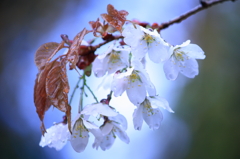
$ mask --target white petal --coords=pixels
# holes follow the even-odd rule
[[[131,47],[133,58],[135,58],[139,60],[140,60],[145,56],[148,51],[148,47],[146,41],[142,40],[140,40],[139,39],[138,44],[137,46],[133,46]]]
[[[113,124],[115,125],[113,129],[115,134],[124,142],[128,144],[130,141],[130,140],[127,134],[124,129],[123,129],[120,127],[118,127],[118,124]]]
[[[126,90],[128,79],[126,77],[130,75],[132,73],[133,69],[134,68],[128,68],[126,72],[120,73],[116,73],[113,78],[113,83],[112,81],[111,89],[114,93],[115,98],[116,97],[121,96],[124,91]]]
[[[107,57],[107,55],[112,51],[112,47],[111,50],[107,51],[103,54],[98,55],[97,58],[98,59],[102,61],[103,59]],[[108,47],[108,49],[109,49],[109,48]]]
[[[116,60],[112,61],[109,60],[109,65],[108,67],[112,69],[108,69],[109,73],[113,73],[114,71],[116,72],[117,70],[121,70],[123,68],[128,66],[129,64],[129,54],[131,50],[131,48],[126,46],[120,46],[112,48],[119,53],[117,53],[115,52],[114,54],[119,56],[119,59],[116,63]]]
[[[111,133],[111,131],[108,135],[104,136],[102,141],[100,145],[101,149],[104,151],[111,148],[114,142],[116,137],[112,135],[114,134]]]
[[[178,45],[174,46],[174,49],[179,48],[180,46],[180,48],[188,46],[190,44],[190,40],[188,40],[184,42],[180,45]]]
[[[156,39],[158,40],[154,42],[150,44],[149,43],[148,49],[148,53],[150,60],[151,60],[156,63],[162,62],[167,60],[170,58],[170,54],[169,50],[170,48],[163,40],[159,39]]]
[[[150,101],[152,108],[160,108],[160,107],[167,110],[172,113],[173,113],[175,112],[171,109],[167,100],[163,98],[158,96],[153,96],[155,97],[148,97],[146,98]]]
[[[138,80],[135,80],[133,83],[130,79],[129,81],[129,85],[128,83],[126,91],[129,99],[134,105],[138,105],[143,102],[146,96],[146,89],[144,83],[143,83]]]
[[[116,62],[116,61],[111,62],[113,61],[109,61],[108,63],[107,70],[108,70],[108,74],[110,74],[115,73],[115,72],[124,68],[128,65],[125,63],[120,59]]]
[[[194,59],[189,59],[184,61],[184,66],[179,67],[181,73],[187,77],[190,78],[194,78],[197,74],[198,76],[199,71],[198,70],[198,64],[196,60]]]
[[[143,64],[139,59],[133,58],[132,57],[131,64],[132,68],[133,66],[132,70],[143,70],[144,69],[144,65]],[[131,75],[130,73],[129,75]]]
[[[161,124],[161,122],[163,118],[162,114],[160,110],[161,109],[156,108],[158,109],[154,109],[150,107],[145,107],[144,105],[143,110],[143,117],[144,121],[148,124],[149,128],[155,130],[159,128]]]
[[[205,59],[206,55],[205,57],[204,52],[198,45],[194,44],[190,44],[186,46],[179,49],[182,51],[188,56],[191,58],[200,59]]]
[[[128,67],[129,63],[129,54],[131,50],[131,48],[129,48],[125,51],[123,50],[122,52],[121,50],[120,57],[123,63],[127,65]],[[117,51],[117,50],[116,49],[116,51]]]
[[[151,81],[150,80],[148,73],[143,69],[138,73],[142,81],[145,85],[147,91],[149,95],[150,96],[154,96],[156,95],[156,91],[155,87]]]
[[[110,88],[111,86],[111,84],[113,80],[113,74],[109,74],[111,75],[105,75],[107,76],[103,77],[102,81],[99,85],[97,89],[100,90],[102,88],[106,90]]]
[[[92,64],[92,69],[96,77],[101,77],[105,75],[107,70],[107,59],[103,59],[95,58],[95,59]]]
[[[105,53],[101,55],[97,55],[99,56],[96,58],[102,59],[106,58],[107,55],[112,52],[112,51],[114,47],[115,43],[113,43],[110,45],[109,46]]]
[[[141,62],[144,70],[146,67],[146,57],[143,57],[141,60]]]
[[[95,137],[96,138],[99,140],[102,139],[103,136],[101,130],[99,129],[89,129],[89,130]]]
[[[62,149],[65,144],[67,143],[70,133],[69,133],[67,124],[64,124],[60,123],[55,125],[54,125],[46,130],[48,132],[43,136],[42,136],[41,140],[39,144],[39,145],[43,147],[48,145],[50,148],[52,147],[58,150]]]
[[[178,66],[179,67],[177,64],[173,59],[174,58],[171,58],[164,63],[163,68],[165,75],[168,80],[175,80],[177,77],[179,72],[178,68],[179,70]]]
[[[127,129],[128,125],[128,124],[126,119],[123,115],[119,114],[118,115],[113,117],[109,117],[109,121],[110,120],[117,123],[117,124],[121,125],[121,126],[125,131]]]
[[[80,152],[79,153],[84,151],[88,143],[88,141],[89,137],[88,132],[83,126],[81,122],[81,120],[78,120],[74,125],[72,132],[71,139],[70,141],[73,148],[76,152]]]
[[[142,114],[143,108],[141,105],[139,106],[134,110],[133,117],[133,122],[135,130],[141,130],[143,121],[143,119]]]
[[[146,34],[153,36],[159,36],[158,32],[155,31],[151,29],[147,29],[141,26],[140,25],[140,29]]]
[[[127,79],[126,77],[120,78],[116,77],[120,75],[115,74],[113,78],[112,84],[111,85],[111,89],[114,93],[115,98],[116,97],[121,96],[124,91],[126,90],[127,84]]]
[[[109,107],[110,106],[102,103],[96,103],[98,104],[93,104],[85,106],[82,112],[81,113],[81,114],[88,115],[98,116],[100,114],[106,116],[115,116],[119,113],[116,113],[113,109]]]
[[[95,137],[94,143],[92,145],[93,149],[97,148],[95,149],[98,150],[99,145],[100,147],[101,140],[99,140],[96,138]]]
[[[82,120],[84,125],[88,130],[91,129],[98,129],[99,127],[93,123],[90,122],[83,119]]]
[[[122,34],[124,37],[124,42],[132,47],[134,47],[138,45],[138,41],[141,39],[144,34],[142,30],[141,30],[139,25],[134,25],[137,27],[135,28],[131,23],[129,26],[128,24],[124,30],[123,30]]]
[[[89,130],[95,137],[95,139],[93,144],[92,147],[98,149],[99,145],[100,147],[100,142],[102,141],[103,137],[102,133],[100,129],[91,129]]]
[[[124,45],[125,46],[115,46],[113,49],[113,50],[122,52],[126,52],[123,54],[129,54],[131,50],[132,49],[128,46]]]
[[[113,128],[113,124],[110,122],[105,123],[102,127],[101,125],[101,131],[103,135],[104,136],[110,133]]]

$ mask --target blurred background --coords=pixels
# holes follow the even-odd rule
[[[103,0],[99,1],[95,0],[43,0],[39,1],[33,0],[1,0],[0,5],[0,30],[1,34],[0,43],[0,100],[1,104],[0,119],[0,159],[41,159],[56,158],[61,159],[70,158],[99,159],[103,158],[126,159],[130,158],[145,159],[201,159],[227,159],[235,159],[240,158],[240,83],[240,2],[226,2],[200,12],[179,24],[175,24],[161,32],[163,38],[173,45],[180,44],[189,39],[200,46],[206,52],[206,60],[199,61],[200,73],[195,79],[188,79],[180,75],[176,81],[170,82],[165,79],[161,64],[152,64],[147,67],[152,80],[161,96],[168,100],[175,113],[171,114],[163,110],[164,117],[161,128],[155,131],[150,130],[145,123],[141,131],[134,131],[132,121],[134,106],[120,99],[114,99],[111,104],[127,117],[129,124],[128,134],[130,138],[130,144],[126,144],[117,139],[111,149],[106,151],[92,149],[93,135],[90,139],[89,144],[84,152],[79,154],[74,151],[69,143],[60,151],[46,147],[42,148],[39,144],[41,133],[39,128],[40,124],[33,101],[33,88],[37,70],[34,64],[34,54],[40,45],[47,42],[61,42],[60,34],[68,34],[71,39],[81,30],[85,27],[89,28],[88,21],[96,20],[102,13],[106,13],[106,5],[112,3],[118,11],[123,9],[129,12],[128,19],[137,19],[141,21],[162,23],[174,18],[199,4],[199,0],[166,0],[135,0],[129,1],[125,0],[117,1]],[[46,127],[50,127],[53,122],[61,121],[63,114],[56,109],[49,109],[45,116]],[[76,84],[77,74],[69,73],[71,88]],[[91,77],[89,84],[96,88],[95,79]],[[78,99],[76,98],[72,105],[77,105]],[[98,95],[105,94],[100,91]],[[77,114],[73,110],[73,115]]]

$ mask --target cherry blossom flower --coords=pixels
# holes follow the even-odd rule
[[[149,96],[151,97],[146,97],[146,99],[134,110],[133,117],[134,128],[137,130],[141,130],[143,120],[148,124],[149,128],[154,130],[159,128],[162,120],[163,118],[160,108],[166,109],[167,110],[172,113],[173,113],[173,110],[170,108],[168,103],[167,100],[158,96]]]
[[[91,104],[84,107],[83,111],[80,113],[86,115],[91,115],[97,117],[98,115],[109,116],[115,116],[119,114],[113,110],[115,109],[112,109],[109,105],[102,103],[94,103],[96,104]]]
[[[125,131],[126,131],[127,127],[127,121],[125,117],[123,115],[119,114],[117,116],[106,118],[104,123],[100,128],[103,135],[103,136],[102,140],[95,139],[94,143],[93,144],[93,148],[94,148],[98,149],[99,145],[103,151],[104,151],[111,148],[117,136],[124,142],[128,144],[130,141],[130,140]]]
[[[151,29],[152,28],[147,29],[135,24],[136,25],[127,25],[122,34],[124,37],[124,42],[130,46],[131,46],[131,51],[134,57],[140,60],[148,53],[149,59],[156,63],[162,62],[166,60],[170,57],[169,50],[169,45],[161,38],[159,33],[155,30]]]
[[[198,45],[194,44],[190,44],[190,40],[187,40],[187,41],[180,45],[177,45],[173,47],[172,46],[170,50],[171,52],[171,57],[165,62],[163,67],[165,74],[166,78],[169,80],[175,80],[180,72],[181,73],[187,77],[190,78],[194,78],[199,73],[198,66],[196,59],[205,59],[205,56],[203,51]]]
[[[47,132],[41,137],[41,141],[40,141],[39,145],[43,147],[46,146],[50,147],[51,149],[52,147],[55,148],[57,150],[61,150],[63,147],[67,142],[69,138],[70,134],[69,130],[68,129],[68,125],[63,123],[57,123],[59,124],[55,124],[51,127],[46,130]]]
[[[101,117],[103,116],[110,117],[119,115],[108,105],[103,103],[94,103],[96,104],[92,104],[85,106],[81,113],[82,114],[79,114],[75,123],[74,124],[71,137],[71,144],[75,151],[80,152],[84,151],[88,143],[89,137],[88,133],[91,132],[95,137],[95,141],[101,141],[103,136],[101,131],[97,125],[96,125],[92,122],[87,121],[90,115],[91,116],[95,116],[95,117],[99,116]]]
[[[131,66],[127,68],[122,72],[119,72],[115,73],[111,87],[111,89],[114,93],[115,98],[116,97],[121,96],[125,89],[129,99],[133,104],[137,105],[143,102],[148,92],[148,94],[152,96],[156,93],[154,85],[152,84],[146,71],[143,67],[142,63],[139,61],[135,60],[131,62]]]
[[[130,52],[130,48],[125,46],[120,46],[116,47],[113,43],[104,54],[100,55],[97,56],[92,64],[93,64],[93,67],[92,67],[94,74],[95,72],[96,77],[101,77],[105,75],[108,71],[108,75],[109,74],[116,72],[116,71],[125,67],[128,65],[129,54]]]
[[[91,132],[97,139],[101,140],[102,136],[101,132],[98,126],[97,126],[93,123],[90,122],[86,120],[82,117],[81,117],[77,119],[74,124],[70,141],[73,148],[76,152],[80,152],[79,153],[84,151],[88,143],[89,137],[89,132]]]

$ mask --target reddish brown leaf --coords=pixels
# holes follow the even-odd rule
[[[51,57],[51,56],[54,52],[59,46],[61,44],[54,42],[48,42],[50,43],[46,43],[40,46],[37,50],[35,54],[35,63],[39,70],[43,70],[49,57]]]
[[[107,10],[108,14],[101,14],[102,18],[115,28],[119,31],[121,32],[122,28],[122,27],[124,24],[126,20],[126,16],[128,15],[128,12],[124,10],[118,11],[110,4],[107,6]]]
[[[68,127],[70,133],[72,133],[71,129],[72,131],[71,126],[71,106],[69,105],[68,104],[67,109],[65,113],[67,117]]]
[[[42,128],[42,133],[46,132],[43,121],[45,113],[50,107],[51,105],[51,101],[48,99],[45,87],[46,87],[46,78],[48,73],[51,68],[53,63],[51,62],[52,63],[48,63],[45,68],[41,71],[40,72],[37,76],[35,83],[34,90],[34,101],[37,113],[42,123],[41,130]]]
[[[97,31],[101,32],[102,28],[102,24],[100,22],[98,17],[97,21],[90,21],[89,23],[93,30],[93,31],[94,36],[98,36],[96,34]]]
[[[115,28],[112,26],[108,24],[104,24],[104,25],[99,21],[99,17],[97,20],[98,21],[90,21],[89,23],[91,26],[93,30],[93,35],[96,37],[102,37],[107,33],[113,33],[117,31],[116,28]],[[98,32],[100,35],[97,35]]]
[[[83,30],[76,35],[71,46],[70,46],[69,50],[67,54],[67,58],[68,60],[71,64],[71,68],[76,68],[76,63],[78,62],[79,56],[79,52],[78,52],[81,45],[81,43],[84,37],[88,32],[85,28]]]
[[[69,91],[69,86],[67,77],[66,72],[66,59],[62,59],[59,63],[59,61],[54,61],[53,65],[50,71],[48,72],[46,80],[46,92],[49,99],[51,100],[52,104],[53,105],[60,110],[64,112],[66,112],[66,108],[68,103],[68,97],[67,95]]]
[[[71,108],[68,103],[68,99],[69,85],[67,76],[66,71],[67,73],[66,67],[67,59],[63,58],[65,59],[61,59],[61,61],[52,61],[54,62],[50,71],[48,72],[46,80],[46,92],[48,97],[51,102],[52,105],[58,109],[63,112],[65,112],[69,122],[71,122]],[[71,125],[71,123],[67,123],[69,124],[70,127]]]

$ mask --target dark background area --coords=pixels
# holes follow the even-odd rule
[[[3,159],[35,159],[52,158],[53,156],[59,159],[62,158],[59,152],[46,149],[39,148],[39,133],[37,130],[33,130],[28,124],[26,124],[20,112],[20,107],[18,100],[19,93],[26,93],[18,91],[24,76],[26,76],[25,72],[29,69],[29,65],[25,60],[29,57],[28,53],[32,46],[36,46],[38,40],[44,35],[49,34],[49,31],[57,21],[59,17],[63,16],[62,12],[67,4],[67,0],[42,0],[38,1],[34,0],[2,0],[0,3],[0,36],[1,34],[0,43],[0,83],[1,87],[0,92],[1,109],[0,114],[0,123],[1,129],[0,134],[1,138],[0,147],[0,158]],[[76,0],[76,6],[82,1]],[[29,95],[29,99],[32,100],[32,95]],[[48,155],[51,153],[46,153],[51,151],[52,157]]]
[[[189,79],[188,82],[184,88],[180,90],[175,90],[175,92],[181,91],[175,112],[175,115],[185,123],[186,123],[190,133],[190,140],[188,150],[184,158],[189,159],[236,159],[240,158],[240,153],[239,149],[240,145],[240,77],[240,10],[239,0],[234,3],[228,2],[213,7],[206,10],[192,18],[196,18],[196,22],[191,25],[190,32],[191,40],[196,42],[205,51],[206,59],[202,61],[198,61],[201,67],[199,75],[193,80]],[[172,140],[167,149],[166,155],[162,158],[174,159],[179,157],[182,145],[182,137],[181,130],[175,132],[176,136]]]

